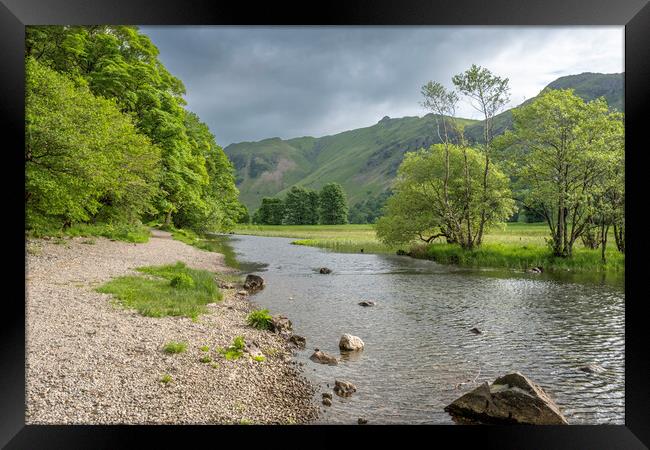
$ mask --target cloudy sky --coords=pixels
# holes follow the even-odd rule
[[[427,112],[419,106],[421,86],[431,79],[451,87],[451,76],[465,70],[473,63],[486,67],[496,74],[510,79],[512,107],[534,96],[547,84],[561,76],[586,72],[618,73],[624,71],[624,27],[296,27],[176,26],[144,27],[140,30],[149,36],[160,51],[160,58],[172,74],[180,78],[186,86],[188,106],[207,123],[221,145],[274,137],[289,138],[308,135],[317,137],[374,124],[383,117],[423,116]],[[469,103],[461,103],[458,115],[470,118],[479,117]]]

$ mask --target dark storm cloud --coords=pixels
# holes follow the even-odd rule
[[[397,27],[216,27],[141,27],[159,49],[161,61],[186,85],[188,106],[206,122],[222,145],[277,136],[284,138],[308,135],[319,136],[371,125],[384,116],[422,115],[426,112],[418,106],[421,86],[429,80],[438,80],[449,86],[451,76],[464,70],[473,63],[484,65],[498,74],[511,78],[513,105],[535,94],[546,84],[559,76],[586,71],[622,72],[622,28],[581,28]],[[458,113],[467,117],[474,116],[470,105],[463,104]]]

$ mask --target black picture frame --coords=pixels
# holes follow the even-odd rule
[[[628,449],[647,448],[650,444],[649,382],[650,378],[644,293],[640,285],[644,270],[644,256],[648,254],[648,240],[643,238],[642,208],[645,198],[643,190],[644,114],[650,94],[650,6],[647,0],[537,0],[533,1],[501,0],[482,1],[462,0],[425,1],[421,0],[328,1],[316,4],[289,1],[254,4],[232,2],[153,0],[88,1],[80,0],[0,0],[0,105],[3,150],[3,224],[9,227],[3,236],[8,253],[5,257],[4,287],[11,285],[17,292],[4,292],[0,331],[0,362],[0,444],[13,449],[60,448],[117,448],[127,446],[147,446],[170,447],[188,443],[199,437],[214,445],[225,444],[225,435],[257,445],[284,441],[277,433],[319,434],[323,443],[342,444],[348,435],[357,434],[367,442],[383,439],[394,432],[404,446],[417,437],[434,444],[450,438],[454,446],[479,448]],[[19,148],[24,146],[24,34],[26,25],[99,23],[150,25],[180,24],[250,25],[625,25],[626,187],[626,245],[625,426],[603,426],[534,427],[528,426],[434,426],[430,427],[376,426],[353,427],[333,426],[321,431],[315,426],[271,427],[215,426],[49,426],[25,425],[25,334],[24,273],[16,262],[24,258],[24,206],[19,184],[24,181],[24,165]],[[312,445],[310,438],[285,445]]]

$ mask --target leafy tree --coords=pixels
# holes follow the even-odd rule
[[[337,183],[329,183],[324,185],[319,194],[320,223],[325,224],[343,224],[347,223],[348,209],[347,201],[345,193],[341,185]]]
[[[150,208],[158,186],[160,151],[148,138],[138,133],[130,118],[121,113],[114,101],[96,97],[84,86],[77,86],[66,77],[30,58],[26,59],[26,131],[25,164],[26,175],[25,196],[28,227],[35,227],[47,222],[67,226],[73,222],[97,219],[135,222]]]
[[[554,255],[564,257],[571,256],[574,242],[595,223],[610,223],[616,219],[615,209],[622,211],[620,176],[615,177],[616,172],[622,173],[623,135],[622,113],[610,112],[604,99],[598,99],[588,103],[573,94],[573,90],[549,90],[541,95],[534,101],[513,111],[514,130],[499,138],[499,145],[511,146],[518,151],[518,176],[529,188],[523,200],[525,205],[543,216],[549,227],[551,238],[550,242]]]
[[[313,196],[312,191],[300,186],[292,186],[292,187],[287,194],[284,201],[284,223],[297,225],[318,223],[314,221]]]
[[[313,190],[308,190],[307,202],[308,206],[307,224],[318,224],[320,217],[319,212],[319,208],[320,200],[319,193]]]
[[[181,81],[170,74],[158,58],[158,48],[134,26],[103,26],[60,26],[28,27],[26,33],[26,52],[40,63],[66,75],[80,85],[86,86],[97,96],[114,99],[122,112],[134,118],[137,128],[161,149],[162,175],[159,180],[160,187],[155,203],[157,213],[165,216],[165,224],[182,224],[200,229],[217,227],[226,229],[234,223],[238,204],[234,199],[237,195],[231,165],[204,124],[184,109],[185,103],[183,96],[185,89]]]
[[[490,212],[487,206],[491,189],[489,185],[490,175],[494,117],[505,107],[509,100],[509,93],[508,78],[502,78],[493,74],[488,69],[473,65],[468,70],[453,77],[452,82],[459,91],[470,99],[473,107],[483,115],[484,140],[483,145],[479,147],[484,157],[484,169],[482,185],[482,195],[485,206],[481,208],[481,218],[478,224],[478,232],[476,238],[476,245],[480,247],[486,225],[490,222]]]
[[[270,225],[279,225],[283,223],[284,213],[284,203],[280,198],[264,197],[261,205],[254,215],[253,219],[254,223]]]
[[[473,248],[480,223],[484,221],[486,228],[505,221],[513,212],[514,201],[510,198],[509,179],[494,166],[489,174],[489,189],[486,195],[467,195],[482,192],[484,167],[481,154],[473,149],[450,144],[436,144],[427,149],[406,153],[394,185],[394,195],[388,199],[385,215],[377,220],[377,237],[387,244],[407,244],[418,238],[427,243],[442,236],[449,242],[459,243],[465,248]],[[491,213],[484,218],[482,212],[486,205]],[[448,181],[448,190],[444,190],[446,177]]]
[[[369,196],[360,202],[357,203],[350,208],[349,215],[349,222],[352,223],[364,224],[369,223],[375,223],[380,216],[388,198],[392,195],[392,191],[389,189],[375,196]]]

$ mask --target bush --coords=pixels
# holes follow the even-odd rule
[[[164,347],[164,351],[167,353],[172,354],[181,353],[186,351],[187,345],[185,342],[175,342],[174,341],[167,343]]]
[[[262,330],[266,330],[270,328],[271,324],[272,318],[267,309],[252,311],[247,317],[247,323],[255,328]]]
[[[245,347],[245,341],[243,336],[238,336],[233,339],[233,344],[227,348],[219,350],[219,353],[223,355],[227,360],[236,360],[240,358],[243,354]]]

